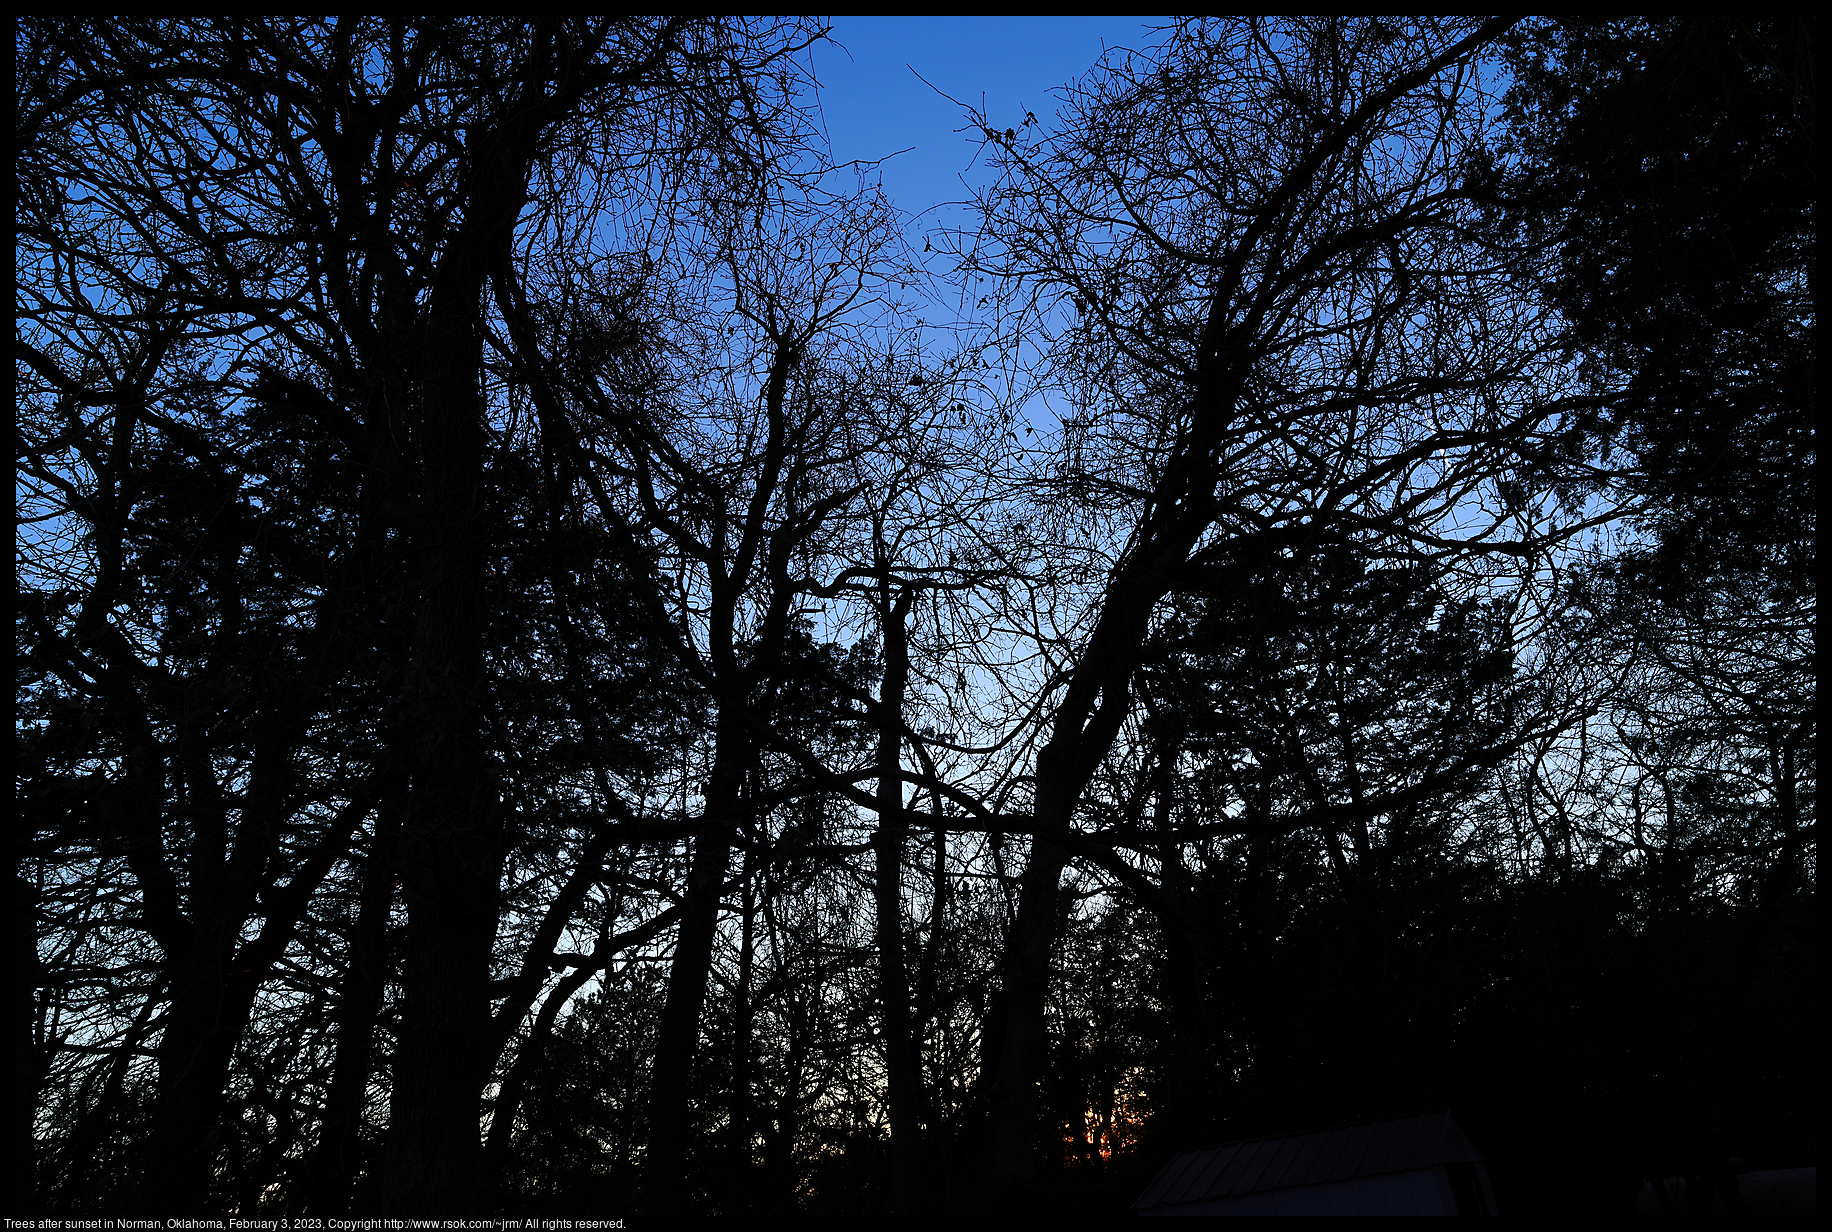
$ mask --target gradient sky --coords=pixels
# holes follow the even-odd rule
[[[882,166],[883,185],[897,206],[913,216],[965,195],[961,180],[979,144],[958,130],[966,124],[961,109],[936,93],[936,89],[986,110],[1000,128],[1020,125],[1027,109],[1049,126],[1057,106],[1052,90],[1089,70],[1107,46],[1139,47],[1151,40],[1150,27],[1172,19],[1145,17],[840,17],[832,19],[832,43],[814,49],[814,66],[822,86],[821,103],[835,162],[880,158],[908,148]],[[919,231],[947,217],[933,213],[917,221]],[[918,80],[912,68],[936,88]]]

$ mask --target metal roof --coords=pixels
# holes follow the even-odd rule
[[[1170,1161],[1132,1207],[1136,1209],[1180,1205],[1273,1190],[1328,1183],[1383,1174],[1421,1170],[1449,1163],[1478,1162],[1480,1158],[1447,1110],[1394,1119],[1210,1147],[1181,1153]]]

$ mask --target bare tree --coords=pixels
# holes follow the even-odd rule
[[[123,1201],[241,1213],[677,1211],[919,1214],[1017,1203],[1040,1145],[1065,1178],[1113,1178],[1127,1156],[1261,1115],[1318,1074],[1385,1100],[1442,1054],[1485,1048],[1558,983],[1560,944],[1518,924],[1510,902],[1549,902],[1574,942],[1606,931],[1615,975],[1678,970],[1700,937],[1733,962],[1711,1009],[1637,1024],[1729,1085],[1745,999],[1780,1003],[1762,946],[1794,944],[1812,873],[1811,590],[1764,596],[1715,581],[1675,605],[1642,603],[1634,544],[1583,560],[1574,533],[1631,511],[1632,468],[1597,448],[1631,402],[1544,293],[1583,235],[1513,223],[1487,63],[1505,20],[1186,20],[1065,90],[1056,123],[969,113],[995,172],[976,231],[930,236],[957,266],[963,319],[937,327],[902,215],[823,156],[804,109],[806,23],[709,19],[31,19],[18,31],[21,698],[18,1041],[20,1180],[46,1213],[105,1213]],[[1335,1012],[1303,989],[1320,978],[1344,989]],[[1438,980],[1438,923],[1458,954]]]
[[[1063,519],[1114,545],[1110,570],[1080,629],[1036,764],[1034,840],[1004,967],[1006,1009],[985,1158],[985,1184],[1006,1193],[1025,1171],[1032,1143],[1059,886],[1083,792],[1134,707],[1131,685],[1159,601],[1248,551],[1350,533],[1379,543],[1376,553],[1397,560],[1462,562],[1474,582],[1488,561],[1529,561],[1574,529],[1545,493],[1580,403],[1566,395],[1540,314],[1510,291],[1508,255],[1486,238],[1477,206],[1486,102],[1474,62],[1506,22],[1186,21],[1141,57],[1115,56],[1068,96],[1058,135],[1040,141],[976,114],[1005,176],[982,200],[983,230],[958,237],[962,272],[1024,291],[1008,329],[1048,355],[1047,373],[1079,398],[1047,487]]]
[[[86,523],[103,567],[78,583],[87,614],[46,618],[44,645],[115,661],[106,684],[79,658],[63,672],[79,694],[114,695],[125,719],[140,688],[179,689],[120,626],[125,535],[151,494],[134,446],[148,431],[203,460],[225,452],[217,418],[172,404],[185,382],[229,405],[262,381],[303,435],[320,434],[359,482],[300,641],[300,660],[253,711],[253,758],[225,772],[206,742],[141,720],[115,760],[128,858],[144,902],[144,923],[171,964],[148,1195],[192,1203],[208,1192],[225,1071],[257,990],[350,835],[398,780],[409,785],[389,859],[401,876],[410,919],[401,969],[407,1004],[393,1090],[388,1200],[415,1210],[471,1209],[479,1176],[474,1112],[487,1064],[488,977],[503,860],[503,790],[483,755],[483,599],[491,528],[481,502],[486,445],[484,294],[493,278],[515,277],[518,240],[533,203],[556,209],[574,185],[610,172],[632,187],[699,175],[756,176],[782,113],[768,94],[809,35],[799,27],[703,21],[465,22],[287,21],[39,22],[33,28],[50,68],[32,75],[33,259],[22,311],[37,327],[22,350],[23,369],[46,403],[33,468],[48,492]],[[388,709],[370,716],[370,764],[324,769],[358,787],[319,816],[290,763],[330,684],[354,665],[353,647],[379,638]],[[161,637],[222,639],[232,621],[252,618],[227,578],[223,627],[161,629]],[[98,486],[67,460],[88,448],[100,466]],[[241,532],[219,521],[226,567]],[[183,707],[207,732],[209,707]]]

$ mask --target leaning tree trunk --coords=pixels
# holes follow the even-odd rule
[[[1038,1087],[1047,1046],[1045,1017],[1051,951],[1056,935],[1061,876],[1067,862],[1067,851],[1046,839],[1033,839],[1029,861],[1022,877],[1017,917],[1007,938],[1002,974],[1003,1027],[990,1093],[990,1108],[984,1146],[982,1201],[1008,1201],[1029,1177],[1037,1134]],[[1046,795],[1061,796],[1060,786],[1046,793],[1040,773],[1038,803],[1041,817]],[[1052,799],[1048,805],[1060,813],[1063,807]]]
[[[716,759],[706,792],[706,817],[719,819],[696,839],[683,904],[681,923],[671,964],[668,989],[658,1026],[658,1043],[649,1099],[650,1134],[641,1206],[656,1213],[680,1213],[689,1198],[687,1168],[691,1118],[690,1094],[694,1054],[698,1051],[701,1016],[710,975],[720,902],[736,831],[730,820],[737,813],[749,744],[738,706],[725,706],[718,720]]]
[[[1160,506],[1175,511],[1160,521],[1148,520],[1136,549],[1117,570],[1106,589],[1101,614],[1058,710],[1050,739],[1038,753],[1035,804],[1036,834],[1022,881],[1017,918],[1007,939],[1003,969],[1004,1032],[990,1094],[991,1105],[980,1170],[982,1202],[1006,1200],[1028,1179],[1037,1138],[1038,1087],[1046,1058],[1046,1005],[1052,952],[1060,921],[1060,881],[1069,853],[1046,836],[1052,831],[1068,833],[1087,782],[1113,742],[1128,711],[1130,680],[1140,657],[1151,610],[1165,590],[1172,569],[1183,562],[1206,523],[1206,514],[1187,512],[1178,501],[1164,500]],[[1201,480],[1186,459],[1169,470],[1165,489],[1173,494]]]

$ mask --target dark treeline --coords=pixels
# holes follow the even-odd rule
[[[1505,1209],[1626,1212],[1644,1178],[1811,1164],[1814,865],[1814,27],[1785,20],[1191,20],[1065,84],[1053,116],[963,114],[985,172],[972,227],[913,230],[864,168],[831,166],[814,123],[820,24],[702,18],[21,19],[16,28],[18,648],[16,1213],[357,1216],[1122,1211],[1171,1151],[1212,1142],[1451,1105],[1488,1158]]]

